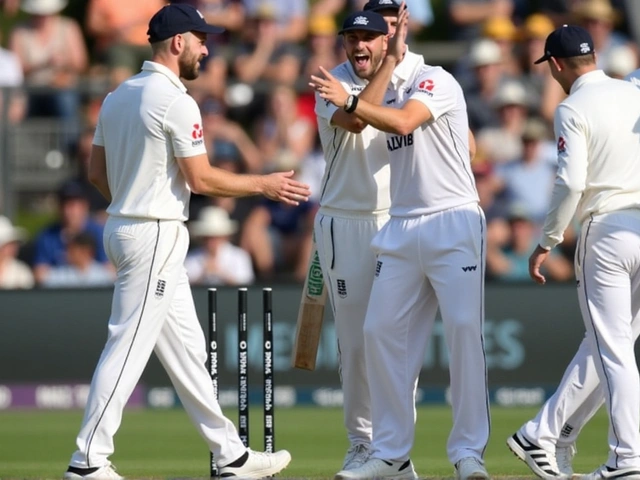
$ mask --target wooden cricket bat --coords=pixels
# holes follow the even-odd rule
[[[326,300],[327,296],[327,288],[324,281],[317,250],[314,245],[312,252],[301,298],[297,321],[297,327],[292,355],[292,367],[310,370],[315,370],[318,348],[320,340]]]

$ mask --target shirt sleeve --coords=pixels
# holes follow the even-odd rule
[[[201,114],[198,105],[191,96],[184,94],[177,98],[169,108],[165,117],[164,128],[170,135],[175,157],[190,157],[202,154],[206,154],[206,147],[204,141]]]
[[[318,117],[324,119],[331,124],[331,120],[333,116],[338,109],[333,103],[320,97],[318,93],[315,93],[315,112]]]
[[[442,115],[453,109],[456,106],[458,98],[457,93],[460,87],[456,88],[455,81],[452,76],[441,69],[429,69],[419,74],[414,81],[412,87],[412,93],[408,100],[415,100],[419,101],[428,107],[435,121]]]
[[[103,135],[103,131],[101,121],[99,115],[95,130],[93,140],[93,145],[100,146],[104,147],[105,144]]]
[[[561,104],[556,111],[554,121],[554,129],[557,142],[558,158],[558,167],[549,209],[544,226],[540,246],[546,249],[550,249],[562,242],[564,232],[569,225],[574,215],[586,185],[588,163],[587,130],[582,120],[572,108],[565,104]]]

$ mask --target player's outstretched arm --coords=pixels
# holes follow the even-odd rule
[[[189,186],[194,193],[210,196],[229,197],[239,197],[257,195],[263,195],[270,199],[297,206],[301,201],[307,201],[310,195],[309,186],[293,179],[294,171],[272,173],[268,175],[258,175],[236,174],[210,165],[206,153],[198,156],[177,158],[178,164]]]

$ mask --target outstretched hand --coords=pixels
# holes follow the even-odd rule
[[[286,204],[296,206],[302,201],[307,202],[311,193],[308,185],[293,179],[294,171],[291,170],[286,172],[278,172],[266,175],[262,177],[264,183],[263,188],[263,195],[272,200],[279,201]]]
[[[323,77],[311,75],[311,81],[309,84],[319,95],[323,99],[327,100],[340,108],[344,106],[349,95],[346,91],[341,83],[328,71],[323,67],[319,67],[321,73]]]
[[[393,36],[389,40],[387,50],[387,56],[393,57],[396,61],[396,65],[400,63],[404,57],[407,48],[406,41],[408,30],[408,26],[409,12],[404,1],[403,1],[400,6],[398,13],[396,30]]]

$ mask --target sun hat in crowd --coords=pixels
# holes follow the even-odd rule
[[[13,226],[10,220],[6,217],[0,215],[0,247],[13,242],[20,242],[25,240],[27,236],[25,230],[21,228]]]
[[[23,0],[20,8],[25,12],[34,15],[51,15],[56,14],[63,10],[67,5],[67,0]]]
[[[618,23],[621,19],[620,13],[614,8],[609,0],[583,0],[575,4],[575,5],[571,12],[574,18],[579,21],[588,20],[605,20],[614,24]]]
[[[539,13],[528,15],[521,29],[521,36],[525,39],[545,39],[554,29],[553,21],[547,16]]]
[[[483,25],[482,30],[482,37],[489,38],[498,41],[512,41],[516,39],[518,31],[516,26],[510,18],[501,16],[490,17]]]
[[[498,44],[494,41],[490,39],[479,39],[471,47],[469,53],[469,59],[471,66],[478,67],[502,63],[502,52]]]
[[[206,237],[227,236],[235,234],[238,229],[238,225],[237,221],[230,219],[228,212],[223,208],[212,206],[207,206],[201,210],[197,220],[191,223],[190,229],[193,236],[198,237]]]

